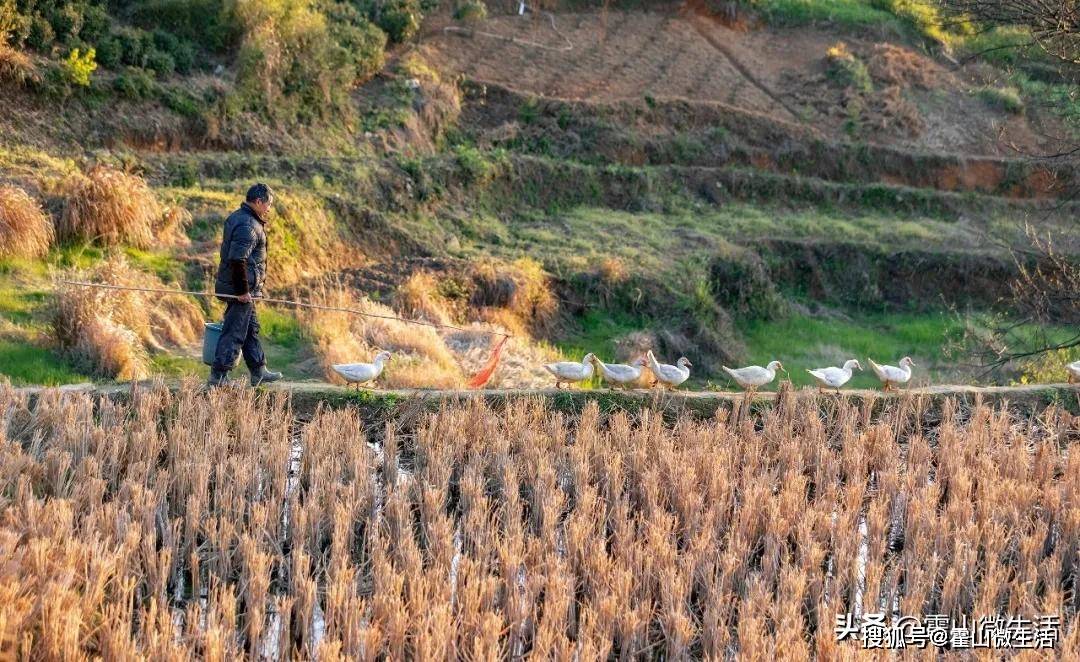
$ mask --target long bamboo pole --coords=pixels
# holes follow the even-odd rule
[[[351,308],[323,305],[304,302],[266,297],[252,297],[252,302],[258,302],[321,310],[340,312],[366,317],[400,322],[439,329],[448,329],[471,333],[483,333],[494,336],[512,338],[511,334],[501,332],[478,329],[467,329],[452,325],[435,323],[367,312]],[[239,299],[238,295],[219,294],[175,289],[126,286],[59,279],[58,282],[68,285],[101,289],[166,294],[175,294],[197,296],[207,298],[218,298]]]

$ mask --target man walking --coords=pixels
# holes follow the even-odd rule
[[[279,380],[283,374],[267,370],[259,336],[260,327],[256,312],[254,299],[261,296],[266,272],[267,241],[265,227],[273,202],[273,193],[266,184],[257,183],[248,190],[245,202],[227,218],[224,227],[219,266],[215,283],[215,292],[219,295],[235,295],[235,297],[220,297],[226,304],[223,326],[208,384],[215,387],[226,383],[229,373],[241,352],[251,375],[250,382],[252,386]]]

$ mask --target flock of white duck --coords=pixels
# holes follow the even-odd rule
[[[651,385],[672,389],[689,379],[692,363],[684,356],[674,364],[661,363],[650,349],[645,356],[629,364],[604,363],[593,353],[586,354],[581,362],[567,361],[550,363],[542,366],[555,378],[557,389],[567,384],[588,381],[598,374],[605,383],[626,387],[639,383],[647,366],[652,376]],[[754,365],[741,368],[721,367],[741,388],[751,392],[774,381],[778,371],[787,372],[780,361],[773,361],[764,367]],[[380,351],[370,363],[338,364],[331,367],[348,383],[358,386],[375,381],[382,373],[386,364],[393,357],[389,351]],[[851,378],[855,369],[863,370],[859,360],[851,359],[840,366],[806,370],[818,383],[819,390],[832,389],[839,391]],[[903,357],[896,366],[879,364],[868,358],[868,363],[886,391],[910,383],[914,364],[910,357]],[[1080,382],[1080,360],[1066,365],[1069,384]]]
[[[592,353],[587,354],[581,362],[557,362],[542,366],[555,377],[557,389],[564,384],[590,380],[597,372],[605,382],[623,386],[638,383],[646,366],[653,375],[652,386],[674,388],[689,379],[692,363],[684,356],[673,365],[660,363],[650,349],[645,357],[630,364],[606,364]],[[721,367],[742,388],[751,392],[774,381],[778,371],[786,371],[780,361],[772,361],[765,367],[754,365],[741,368]],[[826,388],[839,389],[851,379],[854,369],[863,370],[858,360],[850,359],[841,367],[830,367],[807,370],[817,382],[821,391]],[[869,359],[870,365],[887,390],[909,383],[914,363],[910,357],[903,357],[898,366],[880,365]]]
[[[673,364],[661,363],[650,349],[645,356],[629,364],[605,363],[590,351],[580,362],[568,361],[550,363],[541,366],[555,378],[556,387],[590,380],[597,375],[606,383],[624,388],[638,384],[647,368],[652,377],[651,386],[660,386],[670,389],[676,388],[689,378],[692,364],[686,357],[681,357]],[[393,357],[389,351],[380,351],[370,363],[336,364],[331,368],[348,383],[357,387],[374,381],[382,374],[386,364]],[[774,381],[778,371],[786,371],[780,361],[772,361],[765,367],[753,365],[741,368],[721,367],[740,387],[751,392]],[[858,360],[850,359],[841,366],[807,370],[817,382],[820,389],[830,388],[838,390],[851,379],[854,369],[863,370]],[[910,381],[914,364],[910,357],[903,357],[898,366],[880,365],[870,359],[869,364],[887,391],[894,387],[906,384]],[[1080,361],[1067,366],[1070,381],[1080,381]]]

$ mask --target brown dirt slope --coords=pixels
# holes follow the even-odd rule
[[[958,68],[901,44],[881,43],[817,28],[783,29],[737,25],[709,13],[700,3],[686,3],[662,11],[605,11],[555,14],[554,30],[547,16],[492,16],[472,35],[432,22],[422,47],[431,62],[439,63],[448,74],[460,74],[541,96],[595,102],[609,102],[648,97],[721,103],[769,115],[775,119],[812,126],[837,139],[856,139],[926,151],[1002,156],[1055,151],[1052,135],[1063,135],[1055,117],[1030,109],[1026,115],[1012,115],[988,106],[971,92],[980,85],[995,83],[995,73],[986,66],[971,65]],[[851,90],[829,83],[826,51],[840,40],[868,66],[874,90],[853,102]]]

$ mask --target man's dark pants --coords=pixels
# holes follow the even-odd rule
[[[259,336],[260,328],[254,303],[241,303],[231,299],[226,307],[221,335],[217,346],[213,368],[214,372],[228,373],[235,364],[238,354],[242,352],[245,363],[251,372],[258,372],[265,364],[265,356],[262,349]]]

